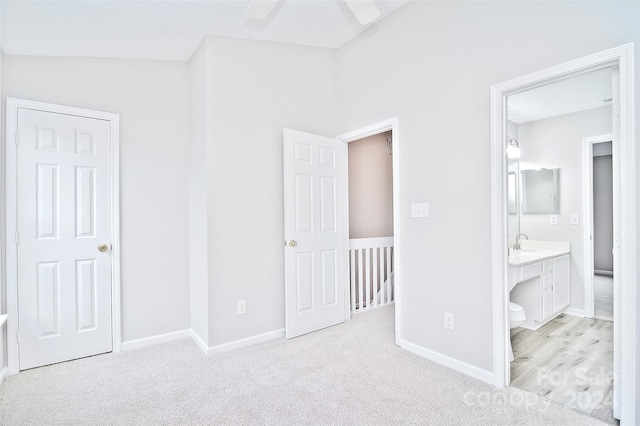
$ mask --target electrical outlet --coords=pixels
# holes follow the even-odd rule
[[[556,214],[549,216],[550,225],[558,225],[558,215],[554,215]]]
[[[444,315],[444,327],[447,329],[454,330],[454,315],[450,313],[445,312]]]
[[[246,308],[247,310],[246,304],[246,300],[238,300],[237,303],[237,315],[246,314]]]

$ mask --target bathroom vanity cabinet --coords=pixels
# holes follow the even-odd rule
[[[509,279],[513,286],[510,295],[510,301],[520,305],[524,308],[526,317],[522,327],[533,330],[537,329],[562,312],[570,303],[570,254],[558,256],[523,265],[509,266]]]

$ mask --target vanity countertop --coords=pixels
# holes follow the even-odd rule
[[[509,251],[509,266],[521,266],[548,259],[554,257],[570,253],[570,243],[566,242],[527,240],[521,241],[522,249],[518,250],[513,250],[512,247]]]

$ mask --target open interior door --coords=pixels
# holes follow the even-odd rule
[[[337,324],[345,321],[347,313],[346,300],[346,208],[345,204],[346,166],[346,147],[339,140],[284,128],[283,137],[285,264],[285,285],[286,337],[291,338]]]

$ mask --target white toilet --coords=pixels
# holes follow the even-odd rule
[[[508,316],[510,328],[511,329],[518,327],[523,324],[526,318],[525,312],[522,306],[512,302],[509,302],[509,312]],[[509,339],[509,345],[510,355],[509,359],[511,363],[514,359],[513,350],[512,348],[511,339]]]

